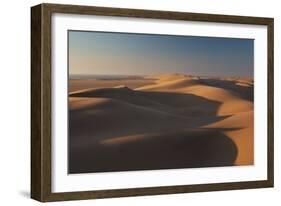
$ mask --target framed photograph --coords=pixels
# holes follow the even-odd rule
[[[149,195],[273,187],[273,33],[273,18],[268,18],[160,11],[49,4],[41,4],[31,8],[31,97],[32,123],[31,134],[31,197],[42,202],[145,195]]]

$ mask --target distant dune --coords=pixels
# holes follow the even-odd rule
[[[241,165],[249,165],[254,163],[253,141],[253,82],[251,78],[203,78],[180,74],[166,74],[164,75],[153,75],[138,79],[84,80],[70,80],[69,107],[69,172],[72,173],[160,169]]]
[[[70,80],[69,91],[71,92],[84,89],[93,88],[109,88],[113,86],[122,85],[125,83],[127,84],[125,85],[133,89],[139,87],[143,85],[149,84],[153,84],[154,80],[155,79],[145,78],[141,78],[139,79],[117,79],[107,80],[103,80],[97,79],[99,80],[93,79],[78,79]]]

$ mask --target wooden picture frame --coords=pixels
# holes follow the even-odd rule
[[[99,7],[70,5],[48,4],[41,4],[31,8],[31,197],[41,202],[104,198],[147,195],[153,195],[183,193],[226,190],[258,188],[273,187],[274,177],[274,168],[273,121],[273,112],[274,108],[273,101],[273,48],[274,22],[272,18],[250,17],[207,14],[177,12],[144,10]],[[58,13],[84,15],[91,15],[121,17],[154,19],[177,20],[199,22],[214,22],[240,24],[263,25],[267,27],[267,66],[268,92],[267,101],[268,105],[267,146],[267,179],[265,180],[204,184],[176,185],[152,187],[101,190],[89,191],[58,192],[52,192],[52,188],[51,135],[52,134],[51,127],[52,115],[51,100],[52,96],[51,89],[51,60],[52,56],[51,51],[52,44],[51,33],[52,25],[51,18],[54,13]]]

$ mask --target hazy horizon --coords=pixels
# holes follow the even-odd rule
[[[180,36],[147,34],[138,34],[84,31],[69,31],[68,37],[69,61],[69,73],[70,77],[76,76],[95,75],[144,75],[170,73],[177,73],[204,76],[241,76],[253,77],[254,62],[254,40],[250,39],[225,38],[215,37]]]

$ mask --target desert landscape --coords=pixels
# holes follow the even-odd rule
[[[142,170],[188,168],[224,166],[237,166],[254,164],[254,124],[253,97],[254,83],[252,77],[231,77],[197,76],[179,73],[155,74],[154,75],[93,77],[86,78],[82,77],[69,79],[69,146],[68,151],[69,165],[69,173],[83,173]]]
[[[70,30],[68,34],[68,172],[72,174],[83,173],[170,169],[254,165],[254,40],[239,38],[139,33],[130,33],[99,31],[82,31]]]

